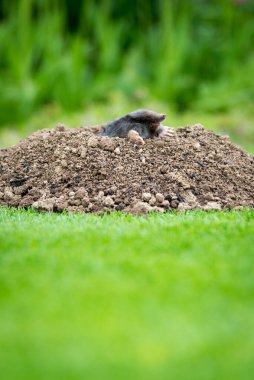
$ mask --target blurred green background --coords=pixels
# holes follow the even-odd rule
[[[213,129],[225,130],[252,152],[254,144],[252,124],[254,119],[253,103],[254,99],[254,2],[250,0],[158,0],[79,1],[75,0],[22,0],[18,1],[0,0],[0,146],[8,146],[35,129],[54,126],[55,121],[64,121],[72,127],[82,124],[94,124],[111,119],[138,107],[148,107],[168,113],[167,125],[189,124],[198,121]]]

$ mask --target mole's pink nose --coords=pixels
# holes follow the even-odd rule
[[[160,121],[161,121],[165,120],[166,116],[166,114],[161,114],[160,117]]]

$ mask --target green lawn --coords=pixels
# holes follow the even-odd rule
[[[116,214],[102,216],[86,215],[50,214],[0,208],[0,380],[57,379],[120,379],[225,380],[253,380],[254,373],[254,211],[208,213],[195,212],[138,217]]]

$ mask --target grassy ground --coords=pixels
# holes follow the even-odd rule
[[[0,208],[0,369],[1,379],[172,379],[204,380],[217,379],[253,379],[254,323],[253,315],[254,279],[254,211],[208,213],[196,212],[181,214],[154,215],[147,217],[136,217],[117,214],[101,216],[86,215],[44,214]]]

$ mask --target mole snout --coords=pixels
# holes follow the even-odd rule
[[[128,138],[132,141],[138,144],[144,144],[144,139],[158,137],[164,137],[166,128],[160,123],[165,120],[166,114],[156,112],[151,110],[143,109],[138,109],[112,121],[105,125],[98,135],[103,136],[113,137]]]
[[[161,114],[160,119],[161,122],[165,120],[166,118],[166,114]]]

